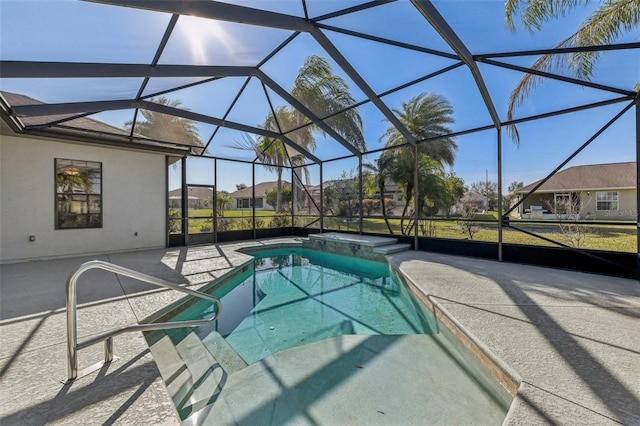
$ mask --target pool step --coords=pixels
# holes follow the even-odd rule
[[[378,247],[397,243],[397,238],[372,236],[340,233],[334,232],[328,232],[330,233],[313,234],[309,235],[309,239],[312,240],[328,241],[349,244],[357,244],[361,246]]]
[[[400,252],[412,249],[410,244],[406,244],[396,243],[398,244],[393,244],[375,247],[373,250],[376,253],[380,253],[386,255]]]
[[[206,345],[194,332],[182,332],[179,342],[175,343],[165,332],[156,332],[152,339],[148,339],[152,354],[178,412],[181,419],[188,425],[188,418],[195,413],[205,409],[217,399],[222,387],[231,373],[245,367],[246,363],[227,345],[218,333],[213,332],[208,336]],[[212,347],[219,360],[211,353]]]
[[[333,232],[328,233],[314,234],[309,235],[309,239],[307,244],[303,243],[303,247],[308,247],[317,250],[343,255],[378,261],[384,261],[384,256],[395,253],[411,249],[411,244],[399,244],[397,238],[362,235]]]
[[[210,332],[202,341],[203,343],[228,375],[247,367],[247,364],[218,332]]]

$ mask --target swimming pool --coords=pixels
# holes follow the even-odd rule
[[[226,341],[248,365],[281,350],[344,334],[371,334],[390,335],[431,333],[427,314],[411,297],[395,275],[390,275],[386,264],[362,259],[345,257],[307,249],[281,249],[258,253],[254,262],[254,271],[228,282],[211,292],[222,300],[225,315],[209,326],[196,329],[197,335],[205,341],[212,331],[224,337]],[[211,306],[205,301],[192,305],[173,319],[205,318],[211,315]]]
[[[454,423],[467,422],[492,424],[501,423],[505,416],[509,401],[484,378],[470,373],[476,370],[438,339],[432,338],[440,332],[434,318],[412,295],[405,283],[387,264],[301,248],[286,248],[255,252],[253,264],[235,273],[233,278],[212,283],[207,291],[222,299],[223,310],[218,320],[204,328],[166,330],[164,334],[179,351],[187,367],[170,371],[161,366],[153,346],[163,337],[149,333],[148,340],[164,378],[171,380],[189,370],[190,375],[178,385],[167,383],[182,419],[199,424],[204,418],[213,423],[279,424],[284,423],[354,423],[383,424]],[[204,301],[189,302],[171,317],[176,320],[210,317],[213,308]]]

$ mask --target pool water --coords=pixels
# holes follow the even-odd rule
[[[172,329],[147,333],[147,341],[183,424],[274,424],[407,424],[502,424],[512,397],[466,350],[446,335],[430,313],[411,295],[407,286],[386,263],[370,261],[307,249],[295,248],[250,252],[255,258],[252,265],[245,266],[201,289],[221,298],[223,309],[219,319],[205,327]],[[187,298],[171,308],[167,319],[180,320],[211,317],[214,307],[205,301]]]
[[[227,344],[249,365],[282,350],[341,335],[385,335],[430,334],[429,314],[412,298],[405,286],[394,274],[390,274],[388,264],[304,249],[280,249],[260,252],[254,260],[254,269],[214,290],[212,294],[221,298],[223,311],[216,323],[196,329],[196,333],[205,343],[209,334],[214,333],[223,337]],[[206,302],[197,302],[174,319],[203,318],[211,315],[211,308]]]

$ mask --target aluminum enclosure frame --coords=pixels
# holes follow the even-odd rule
[[[556,54],[620,50],[639,51],[640,43],[631,43],[558,49],[543,49],[474,55],[465,45],[432,3],[427,0],[411,0],[412,4],[452,49],[452,54],[323,24],[325,20],[384,5],[390,1],[373,1],[312,19],[300,17],[214,1],[96,0],[90,2],[169,13],[171,17],[153,60],[147,64],[18,61],[0,61],[0,78],[98,78],[139,77],[144,79],[135,99],[116,99],[104,101],[29,105],[10,105],[3,98],[0,104],[2,118],[14,131],[28,135],[70,139],[165,152],[172,155],[197,155],[208,158],[206,151],[219,128],[227,128],[276,139],[300,153],[320,167],[320,231],[324,230],[323,193],[323,164],[339,158],[322,159],[297,144],[287,135],[299,129],[272,131],[231,121],[226,118],[240,94],[221,119],[149,101],[159,93],[142,96],[150,78],[165,77],[200,77],[206,79],[192,86],[224,77],[247,77],[244,87],[254,77],[309,119],[309,124],[317,127],[350,152],[345,158],[357,158],[359,163],[359,197],[362,201],[362,157],[385,149],[360,152],[325,122],[330,117],[318,117],[261,69],[262,65],[301,33],[309,34],[366,96],[366,100],[332,115],[369,103],[405,137],[407,146],[417,151],[417,146],[439,138],[418,141],[382,99],[385,95],[451,71],[463,65],[469,69],[491,119],[487,125],[440,137],[447,137],[495,129],[498,182],[498,260],[502,260],[502,227],[524,231],[508,223],[508,215],[517,205],[504,212],[502,208],[502,127],[616,103],[628,103],[624,108],[591,138],[550,173],[529,194],[533,192],[626,112],[635,107],[635,135],[636,165],[640,173],[640,101],[637,93],[631,90],[599,84],[502,62],[500,58],[529,56],[547,53]],[[255,66],[159,65],[159,59],[179,19],[183,15],[292,31],[292,35]],[[617,97],[608,100],[510,121],[501,121],[477,63],[508,69],[604,91]],[[376,93],[327,36],[326,31],[340,32],[347,35],[459,61],[455,64],[383,93]],[[144,109],[217,126],[201,153],[194,147],[178,143],[147,140],[134,134],[139,109]],[[85,132],[64,126],[64,122],[95,113],[120,109],[135,109],[135,114],[129,138]],[[69,115],[38,126],[23,125],[22,118]],[[640,212],[637,216],[637,270],[640,275]],[[417,225],[414,230],[414,247],[419,247]],[[362,234],[362,202],[360,202],[359,230]],[[414,173],[416,193],[413,199],[417,202],[418,174]],[[179,90],[186,86],[180,86],[161,93]],[[255,234],[255,205],[252,214]],[[212,156],[216,160],[235,160]],[[640,206],[640,195],[636,189],[637,201]],[[216,220],[214,216],[214,230],[217,235]],[[294,175],[295,167],[289,167]],[[252,174],[255,183],[255,170]]]

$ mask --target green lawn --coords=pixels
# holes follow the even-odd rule
[[[628,252],[637,252],[637,238],[635,226],[615,225],[603,225],[595,223],[592,225],[588,225],[585,237],[580,247],[589,249]],[[431,222],[434,228],[432,236],[437,238],[460,239],[469,239],[460,223],[454,220],[435,220]],[[503,242],[515,244],[553,246],[557,245],[513,229],[503,228]],[[557,224],[542,225],[536,224],[534,229],[529,230],[541,236],[572,246],[571,239],[565,236],[559,229]],[[498,242],[498,237],[497,223],[476,223],[478,229],[473,236],[473,241],[483,241]],[[382,218],[363,218],[363,228],[364,232],[381,233],[389,233],[387,226]],[[325,218],[325,228],[346,230],[348,224],[336,218]],[[389,219],[394,234],[400,234],[400,219]],[[513,225],[525,229],[530,228],[531,224],[516,221],[512,221]],[[350,224],[350,230],[358,230],[358,225],[357,221]]]
[[[636,226],[614,225],[606,225],[595,222],[586,226],[586,234],[578,247],[590,249],[625,252],[636,252],[637,248]],[[462,222],[453,219],[445,220],[422,221],[426,230],[418,232],[420,236],[429,236],[437,238],[458,239],[469,239]],[[561,232],[558,224],[532,224],[525,220],[511,220],[513,225],[545,237],[572,246],[576,246],[571,238]],[[225,210],[223,217],[218,217],[220,230],[229,230],[252,229],[252,209]],[[212,232],[212,211],[207,209],[190,211],[189,227],[191,233]],[[509,228],[503,228],[503,243],[546,246],[557,246],[557,245]],[[481,241],[498,242],[497,222],[476,222],[472,240]],[[344,218],[326,216],[324,220],[324,228],[332,230],[358,231],[359,227],[357,218],[349,221]],[[364,217],[362,229],[366,232],[386,234],[390,233],[383,218]],[[273,220],[274,211],[256,210],[256,228],[265,228],[281,226]],[[389,220],[394,234],[401,235],[400,219],[394,218]],[[296,217],[296,226],[303,226],[313,221],[316,217]],[[497,213],[490,212],[480,218],[490,220],[497,218]],[[320,222],[316,222],[314,226],[318,226]]]
[[[224,217],[234,218],[235,217],[252,217],[252,209],[237,209],[235,210],[224,210]],[[212,210],[208,209],[193,209],[189,211],[189,217],[195,218],[199,218],[212,217]],[[256,217],[272,217],[275,212],[270,210],[256,210]]]

